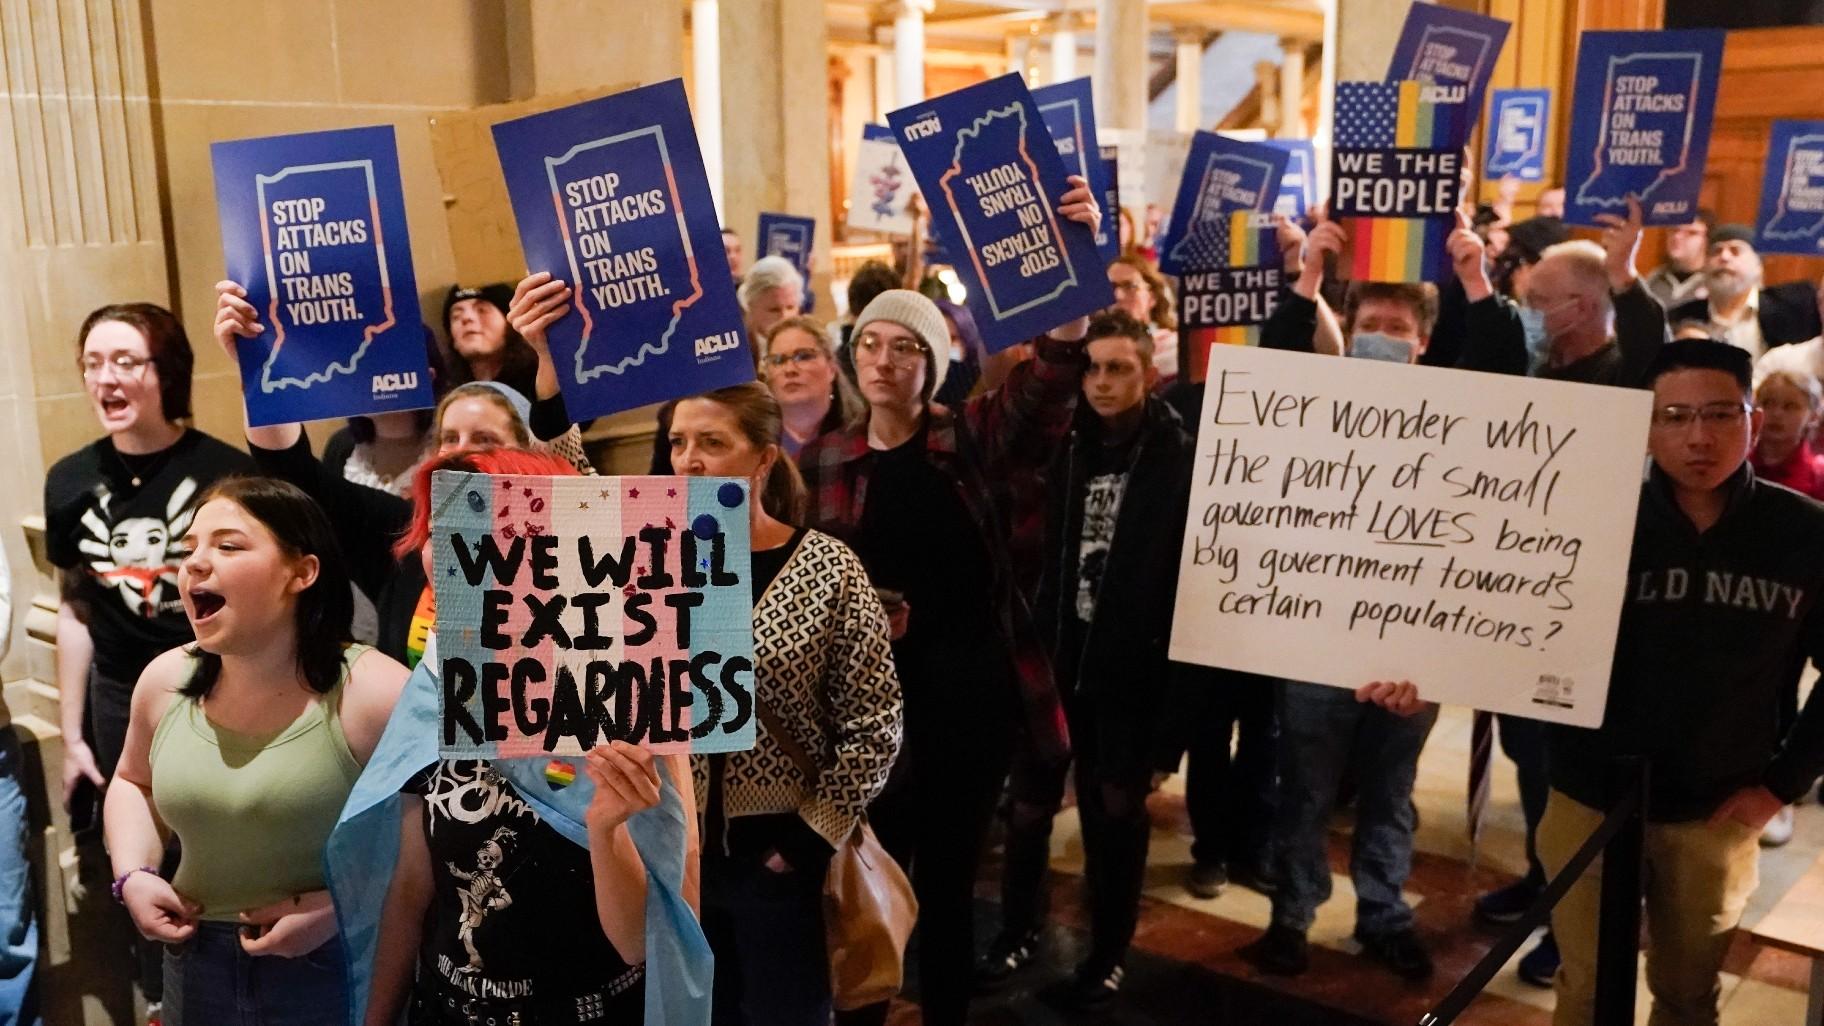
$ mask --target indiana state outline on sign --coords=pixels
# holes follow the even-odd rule
[[[267,314],[274,337],[262,367],[259,386],[264,394],[290,388],[307,389],[356,372],[376,337],[395,326],[393,297],[372,160],[363,159],[284,167],[272,175],[255,174],[263,260],[269,298]],[[289,329],[306,328],[315,336],[336,325],[347,324],[351,333],[345,355],[295,349],[280,363]],[[361,268],[344,254],[352,247],[361,247],[360,262],[365,262],[371,247],[372,270]],[[320,255],[336,269],[313,269],[313,256]],[[275,210],[282,209],[304,215],[275,220]],[[351,176],[359,178],[358,190],[335,180]],[[347,202],[354,192],[362,195],[358,204]],[[377,321],[367,314],[376,307],[381,311]]]
[[[578,144],[559,156],[546,158],[545,165],[572,281],[572,302],[582,321],[581,336],[574,358],[574,381],[583,384],[606,374],[619,376],[667,354],[685,312],[705,295],[664,128],[656,124]],[[591,180],[613,182],[613,193],[591,213],[591,224],[574,227],[564,199],[566,184],[588,184]]]
[[[1592,174],[1579,185],[1574,202],[1600,207],[1625,207],[1630,192],[1645,206],[1656,189],[1687,170],[1697,127],[1696,116],[1705,55],[1700,52],[1668,52],[1664,53],[1635,53],[1611,58],[1606,69],[1599,132],[1596,144]],[[1619,109],[1626,103],[1625,90],[1618,88],[1623,77],[1655,84],[1673,76],[1687,76],[1680,103],[1669,111]],[[1614,160],[1615,156],[1636,149],[1645,151],[1636,165]],[[1642,184],[1638,166],[1653,169],[1652,181]],[[1635,136],[1648,140],[1636,147],[1628,140]]]
[[[1780,178],[1780,192],[1774,214],[1762,231],[1764,238],[1780,240],[1800,240],[1815,237],[1824,226],[1824,151],[1824,134],[1797,134],[1790,140],[1783,162],[1783,172]]]

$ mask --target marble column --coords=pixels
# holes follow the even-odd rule
[[[1188,133],[1202,127],[1202,90],[1201,73],[1205,48],[1203,31],[1199,30],[1182,30],[1176,35],[1175,114],[1175,128],[1182,133]]]
[[[822,0],[737,0],[721,4],[721,35],[732,43],[723,49],[723,76],[740,87],[722,90],[725,222],[750,237],[761,212],[778,212],[816,218],[811,288],[816,292],[819,313],[834,309],[828,290],[831,263],[828,28]]]
[[[1305,138],[1307,129],[1303,114],[1304,96],[1304,82],[1306,73],[1305,44],[1298,40],[1286,40],[1283,46],[1283,56],[1279,71],[1280,117],[1278,125],[1274,127],[1274,135],[1279,138]]]
[[[1078,77],[1077,65],[1078,51],[1077,21],[1073,15],[1066,13],[1056,18],[1051,34],[1050,78],[1052,82],[1063,82]]]
[[[723,172],[720,28],[719,0],[691,0],[691,37],[693,80],[693,114],[706,173],[717,210],[725,212]]]
[[[1132,0],[1096,0],[1096,48],[1094,78],[1095,104],[1099,124],[1124,132],[1139,133],[1145,131],[1148,96],[1147,25],[1146,5]]]
[[[925,98],[924,60],[925,56],[925,16],[933,8],[933,0],[898,0],[894,5],[894,56],[896,93],[899,106],[914,103]]]

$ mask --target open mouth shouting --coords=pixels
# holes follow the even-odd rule
[[[222,595],[203,588],[193,588],[186,594],[192,613],[191,618],[194,626],[199,627],[211,621],[225,607],[226,601]]]

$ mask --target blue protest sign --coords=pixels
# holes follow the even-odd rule
[[[573,312],[551,325],[547,334],[568,411],[578,421],[754,379],[754,371],[683,86],[677,79],[494,125],[493,135],[530,271],[545,271],[571,284]]]
[[[1265,144],[1287,151],[1288,159],[1274,211],[1296,220],[1302,220],[1309,209],[1316,204],[1318,183],[1316,172],[1314,143],[1308,139],[1268,139]]]
[[[1031,90],[1032,94],[1068,173],[1082,176],[1089,183],[1094,194],[1100,197],[1113,190],[1112,182],[1105,180],[1101,157],[1102,149],[1097,140],[1091,81],[1087,76]],[[1118,229],[1108,209],[1095,236],[1097,246],[1107,261],[1119,255]]]
[[[1238,140],[1201,130],[1194,135],[1168,225],[1157,246],[1159,267],[1170,275],[1220,266],[1226,258],[1226,241],[1218,248],[1217,227],[1228,225],[1228,214],[1237,211],[1273,211],[1290,156],[1286,149]]]
[[[1034,100],[1019,74],[1009,74],[889,113],[887,117],[928,204],[935,233],[966,283],[968,304],[991,352],[1025,341],[1080,316],[1108,307],[1113,297],[1091,229],[1056,213],[1067,187],[1066,173]]]
[[[815,220],[809,217],[763,212],[759,216],[757,237],[760,256],[780,256],[792,262],[806,283],[802,308],[805,313],[812,312],[815,297],[810,287]]]
[[[1511,176],[1522,181],[1535,182],[1543,179],[1550,96],[1548,89],[1497,89],[1492,94],[1490,128],[1486,136],[1484,176],[1492,181]]]
[[[1824,121],[1780,121],[1774,121],[1761,195],[1756,246],[1759,251],[1814,255],[1824,254]]]
[[[373,127],[216,143],[211,148],[227,275],[243,286],[266,331],[257,338],[238,342],[239,363],[249,425],[258,426],[424,408],[434,404],[392,126]]]
[[[1409,10],[1385,80],[1389,83],[1412,79],[1435,87],[1424,92],[1426,102],[1456,108],[1452,123],[1456,135],[1444,143],[1462,146],[1481,113],[1483,95],[1511,25],[1507,21],[1429,3],[1413,3]]]
[[[1120,250],[1119,224],[1122,208],[1119,196],[1119,168],[1117,147],[1104,145],[1099,148],[1102,170],[1103,191],[1101,200],[1103,211],[1103,231],[1113,234],[1117,257]],[[1098,232],[1099,240],[1103,232]]]
[[[1596,213],[1626,214],[1626,197],[1632,193],[1641,200],[1646,225],[1688,224],[1696,213],[1706,158],[1725,35],[1721,30],[1582,33],[1572,100],[1565,221],[1574,224],[1595,224]]]

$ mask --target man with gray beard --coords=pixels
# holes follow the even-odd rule
[[[1758,358],[1772,348],[1813,338],[1820,333],[1819,312],[1811,284],[1802,281],[1764,288],[1762,260],[1753,247],[1753,230],[1740,224],[1725,224],[1712,227],[1704,273],[1707,298],[1690,301],[1672,309],[1667,318],[1676,333],[1693,327],[1708,337],[1728,342]]]

